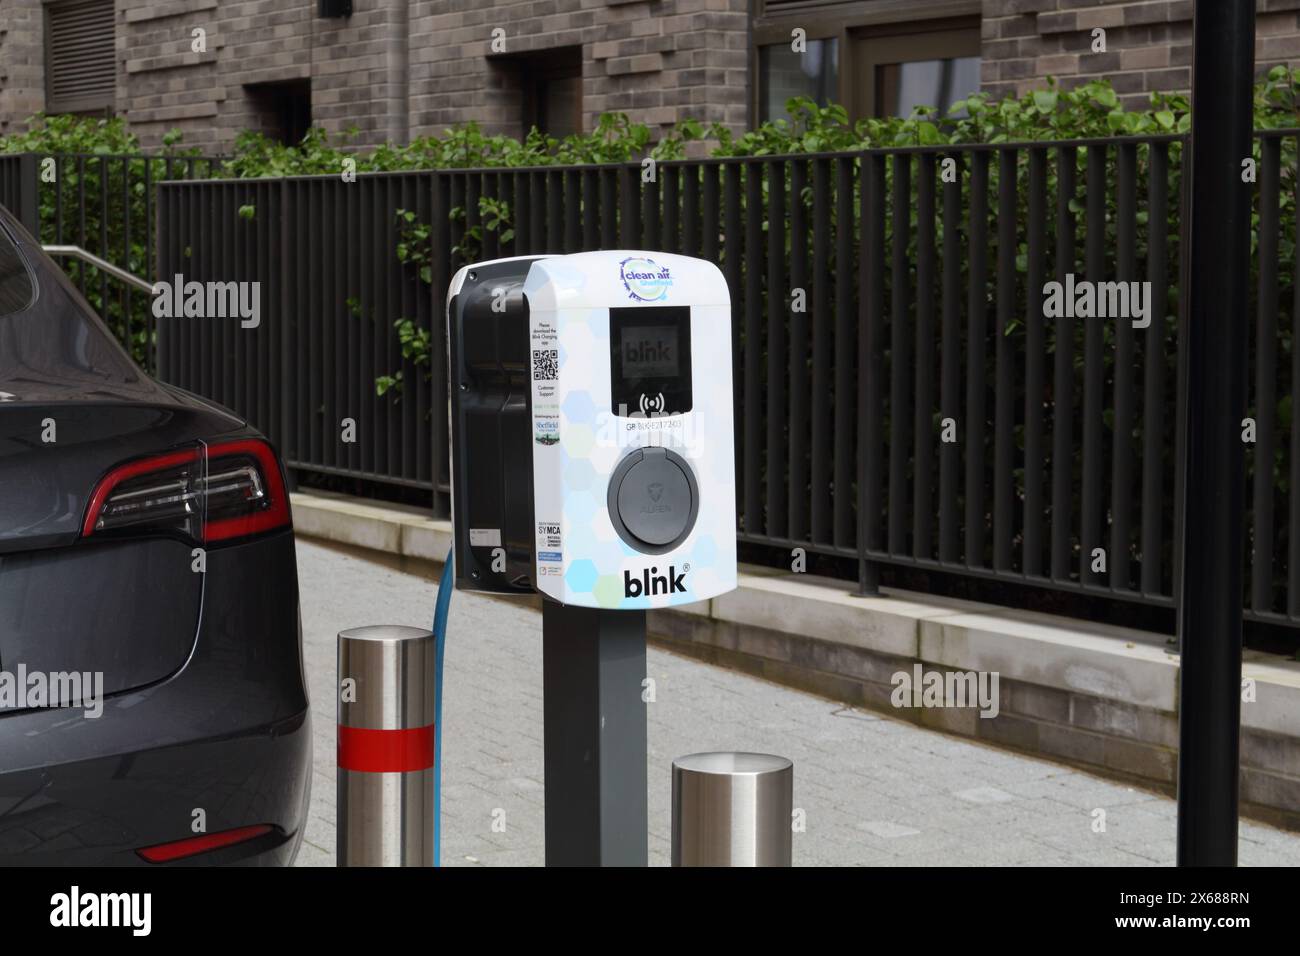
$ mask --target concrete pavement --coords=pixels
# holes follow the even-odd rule
[[[700,750],[754,750],[786,755],[795,763],[795,801],[806,827],[793,835],[795,865],[1173,865],[1175,805],[1167,798],[1053,764],[948,736],[652,648],[647,659],[656,699],[649,706],[650,863],[666,866],[669,855],[671,759]],[[443,865],[542,865],[543,861],[543,790],[540,614],[524,605],[457,592],[452,600],[444,682]],[[430,626],[437,586],[428,565],[402,570],[348,552],[300,539],[298,549],[307,673],[312,700],[316,746],[311,815],[297,865],[334,865],[335,636],[341,628],[386,623]],[[1242,821],[1240,857],[1243,865],[1300,865],[1300,835]]]

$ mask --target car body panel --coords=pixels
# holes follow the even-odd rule
[[[0,865],[186,865],[291,863],[301,840],[310,791],[312,735],[303,671],[294,538],[291,526],[201,547],[183,533],[162,528],[83,537],[92,491],[110,470],[128,461],[229,440],[262,437],[237,415],[185,391],[156,382],[140,371],[56,265],[0,209],[0,244],[14,237],[39,290],[23,310],[0,318],[0,572],[0,673],[75,671],[101,675],[100,714],[85,706],[6,706],[0,699]],[[234,828],[268,824],[272,831],[250,842],[166,864],[144,862],[140,849]]]

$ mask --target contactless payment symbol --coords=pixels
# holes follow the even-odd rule
[[[659,392],[656,397],[650,397],[643,393],[640,397],[639,402],[640,411],[643,416],[649,416],[663,413],[665,406],[665,400],[663,394]]]
[[[620,261],[620,277],[631,299],[646,302],[665,300],[669,289],[673,283],[669,268],[658,266],[653,260],[643,257],[629,257]]]

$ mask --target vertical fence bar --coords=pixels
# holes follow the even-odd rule
[[[132,261],[131,180],[131,158],[124,157],[120,160],[121,166],[121,186],[122,217],[121,221],[122,247],[120,263],[127,271],[136,274]],[[119,283],[120,304],[132,353],[141,355],[142,364],[146,371],[151,371],[148,343],[147,329],[138,330],[142,335],[141,348],[137,350],[135,339],[137,330],[134,326],[131,300],[132,296],[132,287],[125,283]]]
[[[858,369],[859,469],[858,474],[859,522],[858,538],[859,566],[859,593],[866,595],[878,593],[879,566],[868,555],[881,547],[882,476],[883,464],[881,450],[884,438],[883,397],[885,226],[886,160],[884,154],[865,152],[860,157],[861,195],[861,257],[859,271],[859,308],[865,311],[865,333],[859,336]]]
[[[18,176],[17,207],[12,210],[18,217],[21,224],[39,241],[43,240],[40,219],[40,196],[42,184],[40,178],[40,157],[36,154],[27,153],[18,156]],[[59,230],[58,242],[62,243],[62,178],[56,168],[56,214]]]
[[[916,558],[929,558],[932,552],[934,435],[933,431],[935,352],[934,304],[935,300],[935,153],[924,153],[918,159],[917,182],[917,232],[915,373],[913,505],[912,552]]]
[[[715,163],[708,163],[701,168],[702,186],[702,230],[700,252],[701,257],[717,262],[719,253],[719,217],[720,213],[719,188],[720,166]]]
[[[1294,254],[1292,264],[1292,286],[1291,331],[1292,337],[1290,394],[1292,402],[1292,412],[1290,430],[1290,464],[1288,494],[1289,500],[1288,535],[1288,564],[1286,610],[1293,622],[1300,617],[1300,411],[1295,404],[1300,396],[1300,346],[1300,240],[1294,244]],[[1295,193],[1294,215],[1296,228],[1300,232],[1300,137],[1296,137],[1295,161],[1291,183]]]
[[[676,166],[661,167],[660,174],[663,178],[661,231],[660,248],[669,252],[681,252],[679,235],[680,168]]]
[[[1083,319],[1084,337],[1083,435],[1081,484],[1080,581],[1092,584],[1103,584],[1105,579],[1092,570],[1095,550],[1102,546],[1103,498],[1105,480],[1103,441],[1104,429],[1103,410],[1104,364],[1102,320],[1095,317]],[[1106,174],[1107,146],[1087,147],[1086,241],[1086,280],[1095,283],[1105,281],[1106,219]]]
[[[566,176],[564,172],[559,170],[553,170],[541,175],[546,183],[546,239],[545,244],[547,252],[570,251],[566,244],[565,185]]]
[[[995,350],[996,373],[994,444],[994,471],[993,566],[996,571],[1010,571],[1012,567],[1012,547],[1014,531],[1014,478],[1013,473],[1015,450],[1013,391],[1017,377],[1010,329],[1016,298],[1016,256],[1018,151],[1004,147],[998,151],[998,227]]]
[[[86,190],[86,156],[77,156],[77,199],[78,205],[77,244],[83,248],[87,248]],[[87,270],[84,263],[78,262],[77,281],[78,289],[84,297],[87,289],[86,282],[86,276]]]
[[[635,249],[641,247],[641,225],[639,167],[626,165],[621,168],[622,176],[620,185],[621,189],[620,241],[624,248]],[[735,295],[736,286],[732,285],[732,290]]]
[[[540,254],[551,253],[547,213],[549,197],[546,171],[531,171],[527,177],[530,183],[529,226],[532,251]]]
[[[812,345],[813,349],[811,414],[812,420],[810,506],[812,542],[820,544],[832,541],[830,497],[829,492],[832,479],[831,380],[832,319],[830,308],[830,288],[831,284],[829,230],[820,226],[830,219],[829,159],[812,159],[813,181],[813,286]]]
[[[1131,590],[1132,491],[1134,406],[1134,330],[1132,318],[1122,315],[1114,318],[1115,352],[1113,378],[1114,415],[1111,484],[1111,534],[1109,563],[1111,587],[1120,590]],[[1137,162],[1136,147],[1131,142],[1119,145],[1117,154],[1118,177],[1116,216],[1116,277],[1124,290],[1136,279],[1136,247],[1137,217],[1136,198]],[[1130,300],[1129,316],[1136,303]]]
[[[279,397],[279,416],[280,426],[279,445],[282,456],[290,461],[299,459],[298,423],[301,417],[297,412],[299,398],[295,380],[297,369],[293,351],[298,323],[293,308],[293,256],[286,251],[292,248],[294,233],[287,193],[290,187],[288,181],[280,180],[274,187],[278,211],[278,233],[276,237],[276,249],[279,256],[275,269],[280,320],[278,324],[279,358],[276,381]],[[365,283],[366,272],[363,265],[360,301],[364,316],[371,304]],[[373,368],[373,362],[367,362],[369,337],[363,333],[361,337],[360,355],[363,367]],[[369,228],[371,218],[366,216],[368,192],[365,186],[360,186],[363,218]],[[369,242],[364,240],[359,257],[363,263]],[[373,237],[368,229],[360,235],[367,240]]]
[[[636,244],[638,247],[651,248],[658,244],[660,233],[661,212],[660,197],[661,193],[659,171],[656,166],[654,175],[647,180],[643,179],[641,183],[642,217],[643,238]]]
[[[683,189],[683,223],[682,250],[685,255],[698,257],[700,246],[700,168],[697,164],[683,167],[684,184]]]
[[[785,184],[787,163],[779,160],[768,162],[767,254],[768,312],[766,394],[767,418],[766,451],[766,534],[772,537],[788,536],[787,504],[790,493],[787,477],[786,396],[785,382],[787,355],[787,287],[785,270],[786,238]],[[690,215],[690,185],[695,179],[693,170],[687,169],[687,219]],[[688,241],[684,243],[688,254],[694,245]]]
[[[911,304],[909,259],[911,204],[911,156],[901,153],[892,156],[892,191],[891,214],[890,349],[889,370],[890,392],[888,534],[887,545],[891,554],[900,555],[908,552],[906,539],[910,502],[908,479],[908,462],[911,450],[910,415],[911,368],[909,322]]]
[[[964,177],[958,174],[943,183],[942,312],[940,388],[941,432],[947,428],[946,421],[960,422],[961,331],[960,326],[961,302],[961,264],[960,253],[961,183]],[[961,464],[960,447],[956,441],[940,441],[939,522],[939,560],[945,563],[958,562],[960,555],[960,534],[958,512],[958,477]],[[954,173],[959,172],[964,158],[957,152],[943,157],[952,161]]]
[[[1055,350],[1053,375],[1051,549],[1050,573],[1054,581],[1068,581],[1071,577],[1073,457],[1074,366],[1073,321],[1068,315],[1069,310],[1061,308],[1055,324]],[[1056,281],[1064,285],[1074,267],[1076,226],[1071,204],[1075,198],[1076,184],[1077,153],[1074,147],[1059,147],[1057,151],[1057,184],[1055,235]]]
[[[1253,447],[1253,548],[1250,568],[1251,608],[1257,612],[1270,612],[1273,602],[1274,529],[1274,469],[1276,390],[1276,354],[1278,350],[1278,267],[1281,142],[1276,136],[1262,139],[1259,178],[1258,277],[1255,355],[1256,368],[1254,406],[1256,441]]]
[[[582,225],[583,197],[580,184],[581,173],[577,170],[567,170],[564,174],[564,232],[563,249],[565,253],[574,253],[582,250]]]
[[[1167,263],[1167,232],[1168,146],[1154,142],[1149,148],[1148,173],[1148,205],[1147,278],[1151,285],[1151,325],[1143,334],[1143,435],[1141,513],[1141,590],[1144,595],[1162,594],[1162,555],[1165,505],[1163,452],[1165,440],[1165,338],[1168,286]]]
[[[606,168],[599,171],[600,203],[600,244],[603,249],[613,249],[618,245],[619,227],[619,170],[615,168]]]
[[[744,422],[744,445],[743,504],[744,526],[747,533],[757,533],[766,528],[762,507],[762,490],[763,380],[763,310],[762,305],[763,285],[762,228],[764,217],[762,192],[765,163],[754,160],[745,164],[744,286],[744,310],[745,318],[743,356],[744,400],[742,411]]]
[[[854,158],[841,156],[835,159],[835,325],[834,340],[833,459],[834,475],[832,512],[833,540],[837,547],[851,547],[855,536],[854,519],[854,503],[851,491],[856,464],[854,444],[857,392],[854,384],[856,352],[855,305],[853,294],[854,182]]]
[[[738,416],[743,414],[743,353],[740,339],[744,321],[742,291],[741,250],[744,238],[741,227],[741,166],[737,163],[727,163],[723,169],[723,227],[722,258],[724,272],[732,298],[733,390],[733,406]],[[744,420],[739,418],[735,427],[736,493],[738,502],[744,502]]]
[[[807,160],[793,157],[790,161],[791,178],[790,199],[790,282],[793,296],[799,296],[798,305],[793,303],[790,316],[789,359],[789,472],[787,508],[789,539],[801,542],[807,538],[809,530],[807,482],[809,445],[808,438],[810,424],[808,367],[809,331],[806,300],[808,231],[803,194],[807,183]]]
[[[98,254],[106,260],[111,260],[112,256],[109,246],[109,191],[109,157],[102,156],[97,159],[99,178],[99,235]],[[100,309],[106,323],[111,324],[109,301],[109,279],[108,274],[98,269],[100,284]],[[123,333],[129,339],[129,321],[125,315]]]
[[[1047,213],[1046,202],[1046,181],[1047,157],[1045,148],[1037,147],[1029,150],[1028,160],[1029,180],[1028,187],[1025,310],[1024,500],[1022,570],[1029,577],[1041,576],[1043,572],[1043,521],[1044,517],[1043,470],[1044,367],[1047,359],[1045,340],[1042,289],[1044,285]]]
[[[437,350],[437,357],[433,364],[431,385],[432,395],[431,437],[434,460],[432,471],[434,517],[449,517],[451,512],[448,418],[447,413],[451,380],[447,352],[447,329],[444,317],[445,297],[452,274],[450,222],[448,216],[450,190],[447,173],[435,172],[429,175],[429,187],[431,191],[433,248],[438,261],[435,267],[435,282],[431,291],[434,296],[434,346]]]
[[[965,559],[968,567],[977,568],[984,566],[985,528],[985,435],[986,377],[985,358],[987,339],[987,252],[989,153],[981,151],[972,154],[968,243],[969,264],[965,451],[966,455],[965,486]]]
[[[65,244],[64,184],[67,162],[65,157],[54,157],[56,179],[55,190],[55,225],[56,243]],[[39,206],[37,199],[38,194],[36,186],[37,180],[34,168],[31,177],[24,176],[24,180],[33,183],[29,202],[36,203],[35,208],[38,212]],[[34,225],[39,226],[33,213],[30,222]],[[39,237],[39,230],[33,230],[32,235]],[[33,168],[35,165],[35,157],[33,157]]]
[[[593,251],[601,247],[599,230],[601,210],[599,184],[599,171],[591,168],[581,171],[581,217],[584,251]]]

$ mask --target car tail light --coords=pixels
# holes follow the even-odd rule
[[[128,462],[111,470],[95,487],[82,529],[82,537],[167,529],[205,543],[229,540],[290,525],[290,512],[278,461],[268,443],[254,438],[176,451]]]
[[[243,827],[188,838],[136,850],[137,854],[150,863],[165,863],[194,856],[199,854],[249,841],[273,832],[273,826],[263,824]]]

